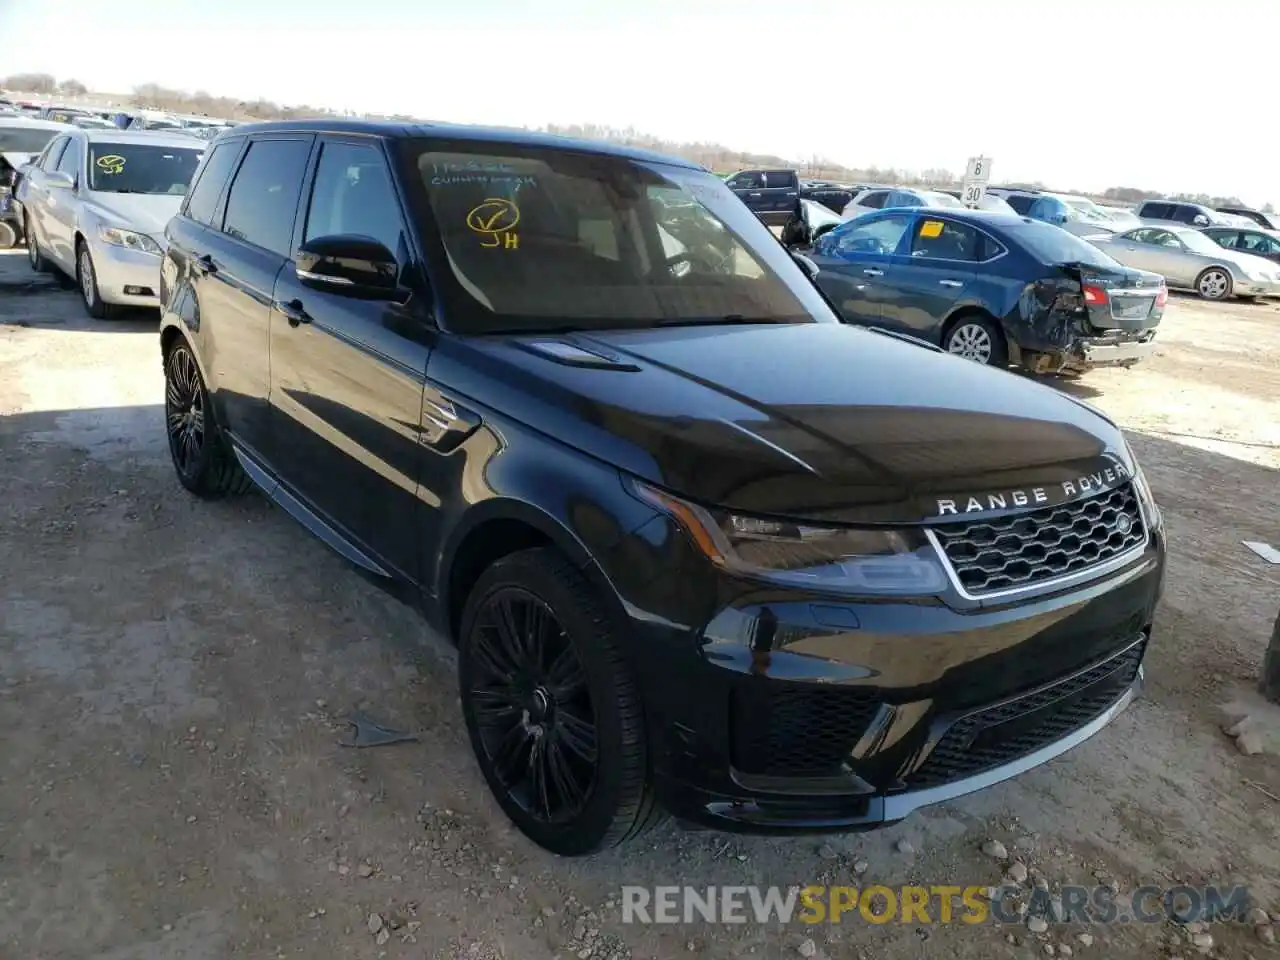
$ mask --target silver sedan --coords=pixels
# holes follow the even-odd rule
[[[1169,225],[1165,226],[1144,226],[1111,236],[1097,236],[1087,238],[1114,259],[1125,265],[1162,274],[1170,288],[1193,290],[1206,299],[1223,300],[1233,296],[1280,296],[1280,267],[1260,257],[1222,248],[1198,230],[1188,227]]]
[[[90,316],[105,319],[119,306],[157,307],[164,227],[180,206],[206,144],[188,136],[146,132],[69,128],[49,144],[37,162],[28,167],[17,191],[24,215],[29,261],[35,271],[57,270],[76,280]]]

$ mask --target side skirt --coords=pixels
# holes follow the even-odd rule
[[[267,497],[284,510],[337,553],[366,572],[380,578],[391,580],[393,575],[300,500],[287,490],[274,475],[240,444],[232,441],[231,447],[242,468]]]

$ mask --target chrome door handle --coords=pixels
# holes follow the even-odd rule
[[[883,276],[883,271],[875,268],[867,268],[863,270],[864,275],[868,276],[877,277]]]
[[[959,288],[963,286],[963,282],[962,281],[947,279],[939,280],[939,284],[946,287]]]

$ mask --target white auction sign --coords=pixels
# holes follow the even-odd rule
[[[983,156],[979,156],[968,159],[962,187],[962,201],[966,206],[977,207],[985,194],[986,187],[990,181],[990,175],[991,159]]]

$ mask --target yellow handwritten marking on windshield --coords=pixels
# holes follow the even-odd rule
[[[513,229],[520,223],[520,212],[518,206],[510,200],[503,198],[487,198],[467,213],[466,224],[469,229],[481,237],[481,246],[489,248],[519,249],[519,238]]]
[[[126,161],[124,157],[117,155],[104,155],[96,159],[96,166],[106,174],[114,175],[123,172]]]
[[[943,222],[939,221],[926,221],[921,225],[920,236],[923,238],[936,238],[940,236],[944,226]]]

